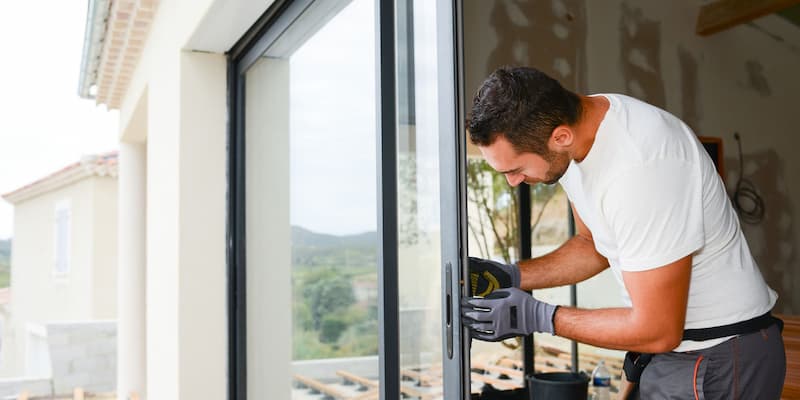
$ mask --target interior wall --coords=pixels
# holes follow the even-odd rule
[[[701,1],[613,0],[598,2],[579,0],[465,0],[465,70],[466,92],[470,98],[484,78],[499,65],[532,65],[559,79],[566,88],[587,93],[615,92],[631,95],[663,108],[683,119],[700,135],[722,138],[725,163],[725,182],[732,192],[740,173],[734,132],[739,132],[743,141],[744,177],[755,185],[765,204],[764,220],[756,224],[742,224],[745,235],[768,283],[780,295],[775,311],[785,313],[800,313],[800,241],[797,235],[800,204],[800,186],[788,184],[800,180],[800,158],[792,156],[800,143],[792,116],[798,104],[792,96],[800,90],[800,45],[800,28],[776,16],[766,17],[704,38],[694,33]]]
[[[247,398],[291,398],[291,366],[293,345],[292,318],[292,277],[290,203],[290,101],[290,63],[288,59],[263,57],[248,72],[246,77],[245,102],[247,108],[245,125],[246,199],[247,209],[246,236],[248,243],[260,243],[246,248],[247,269],[246,289]]]

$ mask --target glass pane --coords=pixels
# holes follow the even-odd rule
[[[592,278],[577,285],[577,307],[589,309],[617,307],[627,307],[622,301],[621,287],[617,282],[612,271],[608,269]],[[594,369],[600,359],[604,360],[607,367],[611,373],[611,391],[616,392],[619,387],[624,357],[624,352],[606,349],[583,344],[579,344],[578,349],[580,370],[590,374]]]
[[[439,175],[438,114],[436,26],[436,3],[428,0],[405,0],[397,2],[398,72],[398,198],[399,244],[399,300],[401,389],[403,398],[441,399],[443,395],[442,374],[441,248]]]
[[[515,189],[508,184],[504,176],[496,173],[481,157],[477,149],[470,144],[468,148],[467,173],[467,200],[469,255],[509,263],[519,260],[518,211],[518,200]],[[472,340],[471,349],[472,393],[480,393],[487,384],[501,390],[515,389],[523,386],[523,353],[520,339],[510,339],[503,342],[494,343]]]
[[[516,262],[519,258],[518,218],[519,207],[515,189],[507,184],[505,177],[496,173],[483,159],[472,155],[468,160],[468,206],[470,245],[470,255],[505,262]],[[569,238],[568,201],[564,192],[559,185],[540,185],[531,186],[531,232],[532,240],[531,253],[533,257],[541,256],[555,249]],[[522,339],[509,339],[500,344],[473,341],[471,362],[473,373],[473,392],[480,391],[485,384],[490,384],[498,389],[511,389],[523,386]],[[535,334],[534,371],[539,372],[566,371],[571,368],[571,341],[546,334]],[[570,300],[569,286],[534,291],[534,297],[553,304],[569,305]]]
[[[364,395],[377,397],[378,375],[376,168],[376,130],[374,1],[370,0],[320,1],[313,3],[245,74],[247,277],[247,397],[255,399],[284,399],[349,398]]]
[[[560,185],[550,185],[538,184],[530,188],[531,196],[531,253],[532,257],[542,256],[554,250],[569,239],[569,204],[565,193]],[[546,372],[567,371],[571,370],[572,359],[571,352],[572,341],[548,334],[538,334],[534,334],[534,371],[539,372]],[[569,286],[536,290],[532,293],[538,299],[552,304],[565,305],[570,305],[570,290]]]

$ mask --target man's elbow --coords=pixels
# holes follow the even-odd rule
[[[640,320],[638,325],[639,339],[640,339],[637,351],[647,353],[662,353],[669,352],[678,347],[683,339],[683,323],[668,324],[664,324],[663,321],[656,321],[649,319],[647,320]]]
[[[678,347],[682,341],[682,330],[673,330],[671,329],[660,333],[656,340],[652,341],[647,352],[652,353],[664,353],[669,352]]]

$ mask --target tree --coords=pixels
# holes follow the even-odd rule
[[[325,269],[308,274],[306,283],[303,289],[303,294],[309,305],[314,330],[320,330],[324,318],[329,315],[346,310],[349,306],[355,302],[355,297],[348,277],[332,269]]]
[[[336,343],[343,332],[348,326],[348,321],[343,316],[335,314],[324,315],[322,319],[319,335],[320,342],[325,343]]]
[[[503,175],[497,173],[482,159],[468,159],[467,168],[467,194],[468,200],[477,210],[477,214],[468,218],[469,231],[478,246],[481,257],[490,258],[492,254],[498,254],[508,263],[519,259],[519,240],[518,215],[519,209],[517,189],[510,186]],[[556,185],[537,184],[531,187],[531,201],[532,211],[531,232],[533,233],[539,225],[541,218],[549,203],[559,189]],[[489,248],[493,241],[494,247]]]
[[[478,212],[468,217],[469,232],[478,246],[479,252],[482,258],[489,258],[494,254],[499,254],[507,264],[520,258],[520,246],[518,217],[519,207],[517,188],[511,187],[503,175],[496,172],[482,159],[468,159],[467,168],[467,193],[468,201]],[[557,185],[538,184],[531,187],[531,235],[539,227],[544,212],[559,189]],[[521,345],[521,340],[515,338],[513,343],[501,342],[506,347],[517,350]],[[490,248],[491,239],[494,245]]]

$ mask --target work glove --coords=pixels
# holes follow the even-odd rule
[[[485,297],[495,290],[502,288],[519,287],[521,279],[519,267],[515,264],[505,264],[493,261],[473,257],[469,257],[468,264],[471,288],[471,295]]]
[[[512,337],[529,335],[535,332],[543,332],[554,334],[554,326],[553,319],[557,306],[539,301],[528,293],[517,288],[497,289],[484,298],[476,297],[467,297],[462,300],[462,323],[471,329],[473,338],[486,341],[501,341]]]

